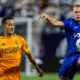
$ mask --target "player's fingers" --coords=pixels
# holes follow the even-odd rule
[[[42,15],[40,15],[39,20],[42,19]]]
[[[39,77],[43,77],[43,73],[42,72],[39,76]]]
[[[39,75],[39,77],[43,77],[43,71],[41,71]]]
[[[46,19],[46,17],[47,16],[43,15],[43,19]]]
[[[42,16],[41,14],[40,19],[43,19],[43,15]]]
[[[42,19],[46,19],[48,17],[44,14],[43,14],[39,17]]]

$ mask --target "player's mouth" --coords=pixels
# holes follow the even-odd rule
[[[77,17],[77,19],[80,19],[80,17]]]
[[[11,28],[10,31],[14,31],[14,28]]]

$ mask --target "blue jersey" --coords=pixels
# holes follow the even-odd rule
[[[80,39],[80,23],[79,25],[76,21],[75,22],[73,18],[70,18],[68,19],[64,21],[63,20],[64,26],[64,27],[67,39],[68,47],[66,57],[67,57],[74,53],[74,52],[78,52],[78,50],[76,48],[76,42],[79,37]]]

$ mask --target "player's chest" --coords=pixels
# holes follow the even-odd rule
[[[75,33],[80,33],[80,25],[73,25],[73,27],[71,27],[72,32]]]
[[[16,39],[2,39],[0,43],[0,49],[4,49],[13,48],[21,48],[22,44],[20,44],[20,41]]]
[[[71,34],[75,37],[76,37],[80,38],[80,25],[78,23],[77,25],[73,25],[73,27],[71,27],[71,31],[72,29]]]

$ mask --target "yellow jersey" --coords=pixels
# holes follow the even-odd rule
[[[26,42],[23,37],[20,36],[15,34],[14,36],[10,37],[6,37],[0,36],[0,73],[3,73],[4,71],[14,67],[20,67],[22,52],[21,54],[21,50],[25,51],[23,52],[27,54],[29,51],[29,49],[26,43]]]

